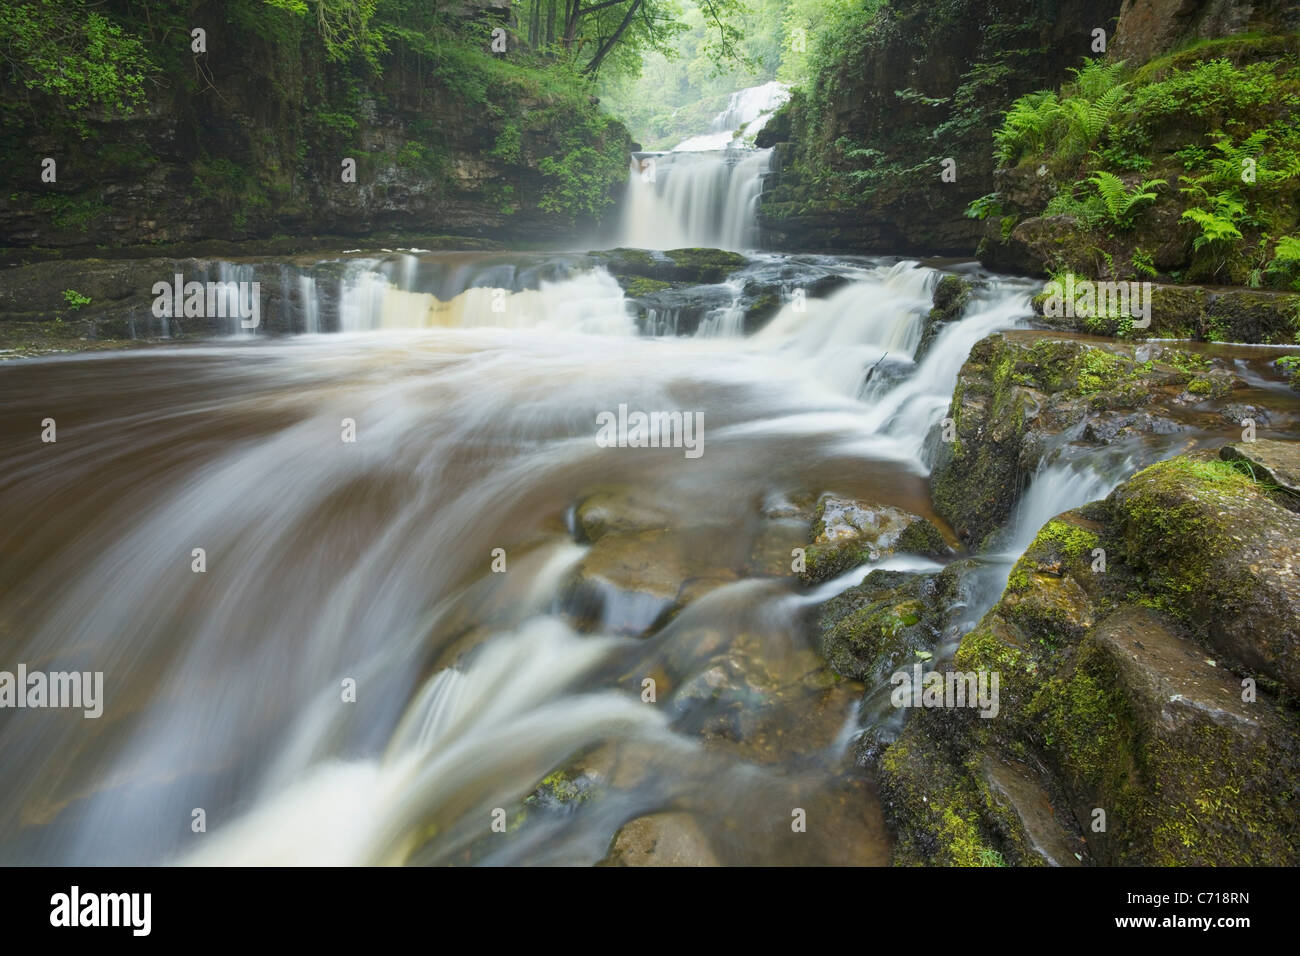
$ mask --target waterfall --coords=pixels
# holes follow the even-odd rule
[[[687,138],[670,152],[632,154],[624,207],[617,239],[619,245],[650,249],[710,247],[739,251],[757,247],[756,211],[763,180],[770,168],[771,151],[748,149],[739,140],[753,136],[789,97],[789,89],[776,81],[732,93],[727,107],[714,118],[707,133]]]
[[[711,247],[740,251],[757,246],[755,218],[764,175],[769,171],[771,150],[727,150],[633,155],[617,244],[636,248],[665,249],[692,247]]]
[[[4,438],[0,484],[15,520],[0,531],[0,619],[10,622],[12,660],[105,673],[105,719],[88,723],[17,710],[0,723],[0,759],[14,785],[0,795],[0,862],[597,862],[627,820],[672,806],[718,837],[709,850],[732,862],[883,861],[887,852],[867,796],[842,801],[844,732],[860,691],[802,684],[812,664],[788,602],[798,587],[770,571],[708,570],[744,567],[751,543],[779,530],[777,553],[787,556],[808,529],[767,515],[793,488],[842,488],[910,509],[924,508],[926,463],[916,436],[951,393],[961,343],[1025,316],[1023,284],[996,280],[918,365],[912,362],[938,272],[913,262],[818,259],[801,264],[848,280],[830,296],[785,304],[760,334],[741,336],[737,308],[722,307],[691,336],[659,337],[640,332],[617,282],[580,256],[397,254],[300,265],[283,277],[299,328],[338,326],[351,333],[136,352],[0,367],[0,395],[18,419],[58,415],[61,441],[38,447]],[[601,633],[600,623],[578,626],[568,582],[601,548],[574,540],[574,503],[601,488],[627,488],[661,515],[638,563],[714,585],[647,641]],[[672,449],[608,450],[593,440],[597,413],[619,407],[700,411],[707,450],[697,462]],[[690,728],[734,719],[735,709],[710,682],[747,670],[736,693],[763,695],[745,714],[778,749],[758,764],[745,751],[702,747]],[[583,754],[577,787],[596,788],[580,809],[544,811],[530,795],[545,776]],[[599,618],[656,618],[663,598],[631,591]],[[788,843],[788,806],[811,806],[835,824]],[[729,821],[771,819],[787,823],[728,843]],[[791,261],[770,255],[747,274],[780,277]],[[496,841],[489,826],[498,808],[520,829]],[[647,675],[662,680],[657,706],[639,700]],[[206,810],[208,834],[190,831],[193,808]],[[824,734],[808,731],[807,714],[825,711]],[[489,569],[495,548],[509,557],[507,574]],[[191,571],[193,548],[206,548],[206,572]],[[887,352],[891,376],[865,381]],[[356,442],[339,441],[342,420],[356,422]],[[160,383],[168,383],[167,416],[156,417]],[[342,682],[355,682],[356,702],[340,700]]]
[[[724,149],[732,145],[738,132],[748,138],[755,134],[764,126],[775,110],[789,99],[790,93],[788,87],[776,80],[759,86],[744,89],[731,94],[727,107],[712,120],[708,133],[691,137],[676,146],[674,152]]]

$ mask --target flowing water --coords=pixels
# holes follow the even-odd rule
[[[814,272],[847,280],[830,296],[787,305],[757,333],[743,336],[734,305],[712,311],[691,335],[661,335],[600,266],[579,255],[404,253],[278,268],[295,329],[313,333],[273,339],[251,332],[200,345],[22,361],[1,366],[0,670],[103,671],[106,702],[99,720],[66,710],[8,710],[0,721],[0,863],[598,863],[626,823],[658,813],[643,843],[668,845],[683,863],[887,863],[890,845],[873,792],[850,753],[864,687],[832,678],[812,648],[808,616],[819,602],[860,580],[866,568],[807,593],[789,572],[790,549],[807,543],[808,501],[829,490],[932,516],[926,479],[936,431],[970,346],[1027,318],[1030,283],[992,277],[919,362],[913,361],[939,272],[915,262],[752,253],[750,277]],[[746,246],[765,155],[735,151],[660,156],[657,181],[628,195],[625,244]],[[1060,458],[1034,478],[1006,553],[1016,552],[1045,517],[1101,495],[1127,465],[1087,468]],[[598,445],[597,417],[621,408],[703,415],[702,451]],[[591,542],[575,509],[602,494],[649,524]],[[971,598],[970,616],[993,603],[1008,565],[995,559]],[[921,572],[934,563],[900,556],[890,566]],[[262,274],[248,263],[223,266],[237,280]],[[57,421],[57,442],[38,440],[44,419]]]
[[[714,120],[708,133],[689,138],[667,153],[636,152],[632,157],[626,197],[616,244],[645,249],[669,249],[699,246],[736,250],[752,249],[759,244],[754,222],[758,199],[770,167],[770,149],[755,150],[737,146],[737,136],[752,138],[790,94],[786,86],[773,82],[733,93],[728,106]]]

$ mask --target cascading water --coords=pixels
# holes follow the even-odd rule
[[[690,137],[675,147],[674,152],[724,149],[732,145],[738,133],[750,139],[763,127],[777,109],[788,100],[790,95],[788,87],[776,80],[759,86],[743,89],[732,94],[726,109],[719,113],[712,122],[708,133]]]
[[[763,177],[769,172],[770,150],[730,150],[709,152],[678,152],[659,154],[633,154],[618,244],[637,248],[668,249],[691,247],[713,247],[739,251],[757,246],[755,215]]]
[[[738,132],[751,137],[790,95],[782,84],[773,82],[734,93],[727,108],[714,119],[709,133],[687,139],[669,153],[635,153],[632,157],[618,244],[637,248],[666,249],[703,246],[734,250],[752,249],[758,245],[755,217],[763,180],[770,168],[770,149],[756,150],[736,145]]]
[[[57,418],[58,444],[33,446],[25,432],[4,431],[0,492],[9,518],[0,532],[0,615],[14,659],[105,674],[105,716],[96,722],[52,712],[12,711],[0,726],[0,756],[11,784],[0,798],[0,862],[595,863],[628,821],[659,813],[697,862],[883,863],[889,844],[872,792],[844,755],[860,686],[815,680],[822,667],[800,624],[806,601],[787,572],[790,548],[806,541],[807,519],[789,518],[797,496],[830,488],[929,514],[921,434],[937,422],[967,341],[1027,315],[1027,283],[998,282],[913,365],[935,272],[912,263],[817,260],[846,283],[827,298],[787,303],[757,336],[719,322],[688,338],[642,335],[629,304],[605,271],[561,257],[417,256],[350,261],[338,281],[281,279],[295,301],[315,294],[317,323],[333,308],[344,333],[4,366],[0,393],[15,422]],[[597,414],[623,406],[702,413],[704,450],[601,448],[594,439]],[[602,542],[577,529],[573,506],[598,494],[616,494],[654,515],[650,530]],[[561,804],[539,782],[561,767],[577,799]],[[898,365],[889,388],[866,376],[887,354]],[[791,806],[818,817],[808,834],[791,834]],[[630,591],[600,583],[632,573],[648,576]],[[752,267],[766,274],[790,265],[772,256]],[[191,831],[194,808],[205,810],[208,833]],[[498,810],[510,821],[508,839],[491,830]],[[658,683],[654,703],[642,699],[647,677]],[[576,595],[599,595],[595,614]]]

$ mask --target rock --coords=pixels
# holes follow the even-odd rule
[[[560,606],[579,630],[632,636],[645,635],[666,621],[676,610],[717,586],[737,579],[734,570],[712,564],[709,552],[693,535],[682,532],[652,530],[601,534],[561,588]]]
[[[681,812],[667,812],[638,817],[623,826],[615,836],[609,853],[601,865],[614,866],[716,866],[720,863],[711,850],[707,836],[691,814]]]
[[[1201,324],[1201,334],[1208,341],[1291,344],[1300,330],[1300,295],[1248,290],[1231,290],[1210,293]]]
[[[620,248],[604,251],[594,251],[588,254],[617,278],[636,277],[672,283],[710,284],[721,282],[731,274],[743,268],[749,261],[743,256],[729,251],[714,249],[689,248],[664,251]]]
[[[1228,463],[1193,454],[1146,468],[1114,491],[1107,502],[1123,557],[1144,579],[1162,607],[1182,618],[1215,652],[1215,656],[1251,676],[1283,684],[1295,694],[1300,688],[1300,515],[1283,507],[1258,483]],[[1260,454],[1284,472],[1294,452],[1285,447]]]
[[[1271,414],[1265,409],[1258,406],[1241,403],[1230,403],[1221,410],[1220,415],[1223,420],[1234,425],[1241,425],[1248,421],[1254,422],[1257,426],[1271,422]]]
[[[1060,446],[1063,433],[1071,433],[1073,446],[1097,448],[1143,435],[1173,434],[1206,425],[1205,412],[1225,407],[1232,390],[1245,384],[1230,361],[1162,344],[1140,345],[1075,341],[1044,333],[1014,332],[993,335],[975,344],[959,375],[949,413],[957,440],[938,444],[931,482],[936,512],[953,526],[962,542],[973,548],[983,547],[1010,516],[1029,475],[1033,474],[1047,450]],[[1136,450],[1149,461],[1158,456],[1158,448],[1144,444]]]
[[[971,281],[958,276],[943,275],[935,286],[933,297],[933,307],[925,320],[922,336],[913,357],[914,361],[919,363],[928,351],[934,340],[947,324],[960,319],[969,303],[973,287]]]
[[[1024,764],[985,754],[980,770],[981,789],[991,797],[1004,817],[1009,817],[1018,823],[1028,849],[1050,865],[1060,867],[1079,867],[1081,860],[1076,855],[1082,847],[1082,842],[1067,825],[1063,827],[1061,817],[1044,787],[1041,774],[1034,772]]]
[[[1295,693],[1300,642],[1300,517],[1276,504],[1270,486],[1203,452],[1155,464],[1119,486],[1107,499],[1050,520],[1013,569],[1002,598],[961,642],[949,667],[957,672],[998,673],[1000,705],[997,720],[984,720],[963,708],[909,711],[901,734],[879,759],[880,786],[897,839],[895,862],[982,863],[997,856],[1011,863],[1064,862],[1063,853],[1105,865],[1295,865],[1300,855],[1300,813],[1290,796],[1300,784],[1300,720],[1281,700]]]
[[[908,524],[895,542],[895,550],[935,558],[941,558],[951,555],[953,551],[937,527],[929,520],[922,518]]]
[[[941,635],[948,607],[954,594],[955,575],[928,575],[878,570],[870,573],[861,584],[851,588],[821,605],[817,623],[817,642],[819,651],[833,670],[846,677],[874,684],[901,667],[915,663],[917,651],[924,652],[935,646]]]
[[[916,520],[915,516],[894,507],[869,503],[827,494],[820,498],[815,509],[810,533],[811,542],[806,549],[805,566],[800,578],[807,584],[823,581],[865,563],[877,560],[892,549],[906,528]],[[918,532],[913,537],[922,537],[924,533]]]
[[[1285,0],[1208,0],[1190,5],[1183,0],[1126,0],[1116,25],[1113,46],[1117,57],[1139,63],[1148,61],[1163,53],[1194,45],[1197,41],[1215,39],[1251,30],[1277,33],[1300,32],[1300,10]]]
[[[1231,443],[1220,448],[1220,457],[1226,461],[1240,460],[1249,463],[1256,479],[1266,481],[1276,485],[1295,501],[1300,502],[1300,442],[1259,439],[1251,442]],[[1252,413],[1259,414],[1251,406]]]
[[[583,498],[576,507],[574,513],[575,535],[579,543],[595,542],[608,532],[620,533],[667,530],[671,525],[673,520],[670,509],[649,497],[640,488],[619,486],[595,491]]]

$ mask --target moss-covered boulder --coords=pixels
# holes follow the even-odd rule
[[[898,668],[916,662],[918,653],[927,655],[941,635],[946,612],[955,591],[956,575],[920,574],[878,570],[870,573],[862,583],[847,590],[824,604],[820,610],[817,625],[819,651],[833,670],[846,677],[876,684]]]
[[[1290,493],[1278,490],[1265,471],[1255,480],[1229,462],[1185,457],[1144,470],[1114,492],[1109,502],[1117,540],[1123,560],[1142,577],[1153,604],[1181,621],[1215,651],[1216,657],[1261,680],[1300,693],[1300,577],[1294,570],[1300,546],[1300,517],[1277,499]]]
[[[1201,334],[1207,341],[1217,341],[1274,344],[1300,344],[1300,295],[1281,293],[1238,290],[1210,293],[1201,322]]]
[[[949,669],[999,675],[1000,707],[992,720],[958,707],[909,712],[903,733],[879,760],[882,793],[899,839],[895,861],[979,864],[1000,856],[1009,862],[1060,861],[1064,851],[1078,862],[1127,865],[1295,865],[1300,855],[1300,722],[1292,706],[1297,636],[1296,585],[1288,570],[1300,563],[1300,533],[1295,514],[1278,503],[1276,486],[1203,452],[1154,465],[1120,486],[1108,499],[1051,520],[1013,569],[1001,599],[960,643]]]
[[[936,284],[933,295],[933,306],[925,320],[921,339],[913,356],[915,361],[920,362],[928,351],[934,340],[947,324],[960,319],[969,303],[974,286],[972,281],[956,275],[943,275]]]
[[[724,250],[703,248],[687,248],[664,251],[621,248],[590,252],[591,256],[617,278],[632,277],[675,283],[707,284],[721,282],[733,273],[745,267],[748,261],[743,255]]]
[[[800,576],[805,584],[818,583],[891,553],[904,533],[919,520],[916,516],[895,507],[856,500],[833,494],[823,494],[815,506],[809,533],[811,540],[805,551],[804,568]],[[908,540],[914,546],[934,546],[933,538],[921,528],[912,532]]]
[[[1246,385],[1231,362],[1168,345],[1135,345],[1069,339],[1038,332],[1012,332],[993,335],[976,343],[959,375],[945,428],[948,439],[938,445],[931,483],[936,510],[970,547],[980,547],[1006,522],[1029,479],[1047,451],[1059,446],[1066,431],[1077,447],[1098,448],[1143,435],[1168,434],[1203,426],[1220,415],[1235,388]],[[1142,446],[1138,456],[1156,453]]]

